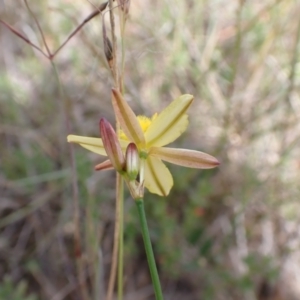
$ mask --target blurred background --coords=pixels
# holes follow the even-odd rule
[[[194,94],[195,100],[189,112],[191,126],[173,146],[200,150],[215,156],[221,161],[221,166],[213,170],[194,170],[169,165],[175,183],[170,196],[163,198],[147,193],[145,199],[151,236],[166,299],[212,300],[295,300],[300,299],[300,203],[299,176],[300,112],[300,42],[300,2],[295,0],[236,1],[212,0],[169,1],[135,0],[131,4],[125,35],[125,97],[136,112],[151,116],[181,94]],[[1,24],[0,31],[0,290],[0,299],[23,300],[76,300],[103,299],[107,287],[111,262],[115,214],[115,175],[113,171],[94,172],[94,165],[103,161],[100,157],[74,144],[80,205],[79,218],[82,249],[76,249],[71,182],[73,177],[66,138],[68,133],[99,137],[98,122],[101,116],[114,122],[109,93],[113,83],[104,55],[102,37],[102,17],[98,14],[53,58],[61,83],[62,92],[50,61]],[[154,299],[135,204],[126,193],[124,224],[125,233],[124,300]],[[66,38],[100,3],[90,0],[71,0],[27,1],[38,21],[52,54]],[[9,24],[45,51],[39,30],[33,17],[23,1],[1,0],[0,5],[0,19]],[[85,298],[79,291],[83,285],[86,292]],[[78,263],[84,271],[79,278]],[[103,16],[108,24],[108,13]]]

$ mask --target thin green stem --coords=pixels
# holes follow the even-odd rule
[[[161,288],[161,286],[157,269],[154,255],[151,242],[147,223],[145,211],[144,207],[144,203],[143,199],[136,199],[135,201],[138,209],[139,217],[142,230],[143,239],[147,257],[149,267],[152,281],[154,288],[156,300],[163,300],[163,296]]]

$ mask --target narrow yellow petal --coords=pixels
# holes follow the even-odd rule
[[[102,139],[98,138],[87,137],[83,136],[72,135],[68,135],[67,140],[70,143],[76,143],[85,148],[95,153],[106,156],[106,152],[103,146]]]
[[[144,134],[136,116],[119,91],[115,89],[112,89],[112,102],[114,111],[117,118],[121,126],[121,127],[128,139],[138,145],[145,144],[145,139]]]
[[[148,147],[154,146],[159,147],[166,145],[172,142],[176,139],[186,130],[188,123],[188,118],[185,113],[191,104],[193,100],[193,96],[188,94],[180,96],[176,99],[159,114],[153,121],[145,133],[145,137],[146,141]]]
[[[173,180],[172,176],[167,167],[163,164],[161,160],[157,158],[148,156],[146,160],[145,167],[145,187],[152,193],[157,194],[161,196],[167,196],[169,193],[173,185]]]
[[[70,143],[76,143],[85,148],[95,153],[102,155],[107,156],[106,152],[104,148],[103,143],[101,138],[97,138],[81,136],[73,135],[68,135],[66,140]],[[120,140],[119,141],[120,143],[123,151],[125,152],[126,149],[129,143],[128,141]]]
[[[149,155],[171,163],[191,168],[208,169],[213,168],[219,165],[218,160],[214,157],[208,154],[198,151],[185,149],[165,148],[158,148],[154,147],[150,149]]]

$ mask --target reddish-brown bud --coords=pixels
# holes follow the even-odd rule
[[[104,147],[107,155],[116,171],[120,172],[124,170],[125,164],[125,159],[123,154],[122,149],[117,136],[113,128],[109,122],[105,119],[103,117],[100,121],[100,131]]]

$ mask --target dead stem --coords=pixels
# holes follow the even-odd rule
[[[67,38],[52,54],[47,44],[41,27],[37,19],[29,7],[26,0],[24,0],[27,7],[30,13],[33,17],[37,25],[38,29],[41,34],[47,53],[44,52],[41,48],[34,44],[27,38],[22,34],[7,23],[5,21],[1,20],[0,21],[3,25],[20,38],[28,44],[40,52],[47,58],[50,60],[54,60],[53,59],[71,39],[74,36],[91,20],[98,15],[103,11],[104,11],[107,6],[108,2],[105,2],[100,5],[98,9],[97,7],[89,16],[85,18],[81,24],[75,28],[72,32]]]
[[[40,52],[47,58],[49,59],[49,56],[45,53],[43,52],[41,48],[40,48],[34,44],[22,34],[15,29],[10,25],[4,21],[2,20],[0,20],[0,24],[1,23],[8,29],[24,41],[31,46]]]
[[[72,32],[67,38],[56,51],[52,54],[52,58],[68,43],[71,38],[79,32],[82,28],[86,24],[92,19],[104,11],[107,6],[108,2],[105,2],[103,3],[85,18],[80,25],[76,28]]]
[[[111,34],[113,53],[113,59],[112,74],[114,79],[115,85],[117,89],[120,89],[119,83],[119,79],[117,65],[117,44],[115,30],[115,24],[114,13],[113,8],[114,10],[113,4],[113,0],[109,0],[109,4],[108,2],[109,8],[110,18],[111,30]]]
[[[123,213],[120,208],[123,195],[120,194],[124,191],[121,188],[121,183],[122,179],[120,175],[117,173],[116,194],[116,215],[114,237],[114,242],[110,275],[106,300],[111,300],[113,295],[113,291],[115,283],[117,270],[118,255],[120,236],[120,226],[121,214]],[[120,90],[119,78],[117,66],[117,44],[115,32],[115,24],[113,8],[113,0],[109,0],[108,6],[109,4],[110,20],[111,28],[112,50],[112,54],[113,58],[111,68],[112,74],[116,88]],[[116,124],[117,129],[118,128],[119,124]]]
[[[121,185],[122,178],[120,174],[117,173],[116,186],[116,209],[115,214],[116,218],[115,221],[114,240],[113,247],[112,262],[111,266],[109,282],[108,287],[106,298],[106,300],[112,300],[113,293],[116,277],[117,270],[118,254],[119,247],[120,223],[120,212],[121,214],[120,206],[121,204],[119,200],[120,199]]]
[[[28,4],[27,0],[24,0],[26,6],[28,10],[35,22],[40,33],[45,47],[47,51],[49,57],[51,57],[51,53],[46,41],[43,31],[38,21],[38,20]]]

